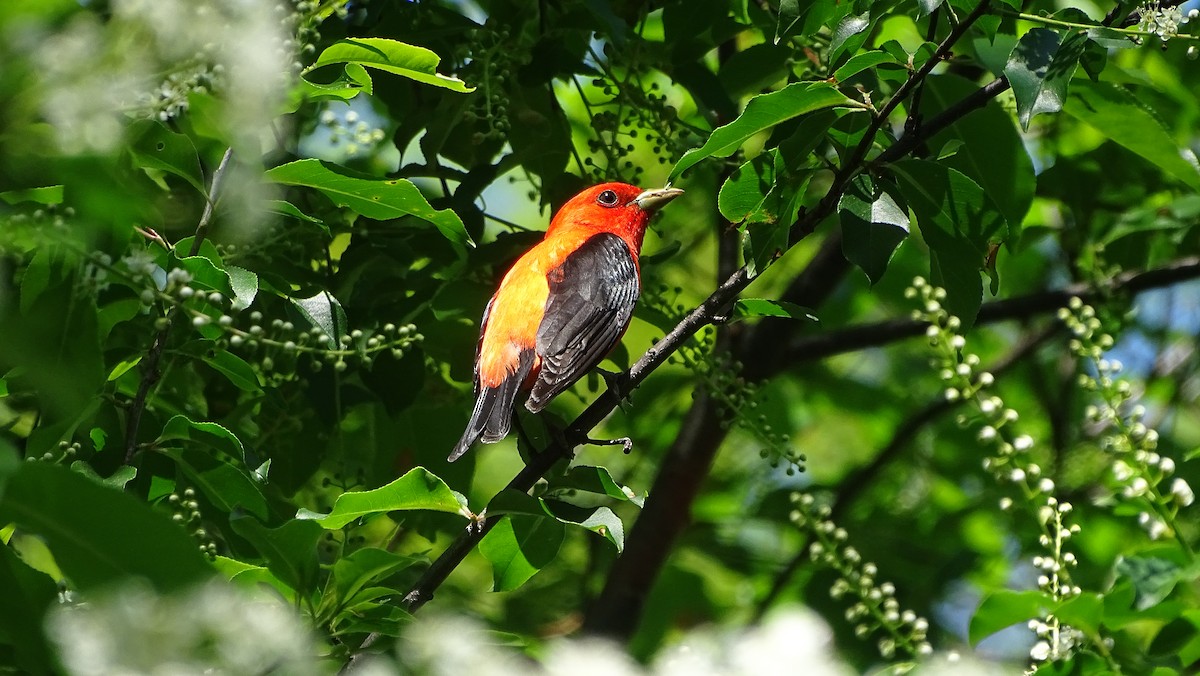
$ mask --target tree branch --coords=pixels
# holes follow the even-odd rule
[[[1077,283],[1058,290],[1047,291],[1009,299],[995,301],[982,305],[975,324],[986,324],[1000,321],[1023,318],[1055,311],[1066,305],[1071,297],[1077,296],[1087,301],[1110,293],[1135,293],[1147,289],[1165,286],[1200,277],[1200,255],[1180,259],[1156,269],[1122,273],[1105,285]],[[921,334],[925,327],[924,323],[909,319],[894,319],[876,323],[853,326],[840,330],[802,336],[792,341],[788,348],[784,363],[793,363],[823,359],[830,356],[877,346]]]
[[[142,365],[142,376],[137,393],[128,408],[125,443],[125,464],[129,464],[137,450],[140,425],[150,391],[161,377],[160,363],[179,308],[173,306],[166,315],[166,324],[156,335]],[[207,236],[216,202],[218,198],[223,178],[232,157],[233,149],[227,148],[217,168],[213,173],[204,209],[198,223],[189,256],[197,255],[203,242]]]
[[[698,330],[726,312],[738,295],[755,278],[749,267],[743,266],[727,277],[706,300],[690,312],[669,332],[639,359],[623,376],[623,391],[629,391],[636,387]],[[526,492],[559,461],[570,458],[575,444],[586,438],[587,434],[616,408],[619,396],[611,390],[606,390],[565,429],[566,445],[555,443],[538,455],[508,484],[508,488]],[[402,605],[408,612],[415,612],[432,598],[434,592],[490,529],[490,525],[485,523],[482,527],[473,524],[462,532],[451,546],[440,555],[404,598]],[[855,153],[853,161],[844,166],[842,181],[836,181],[820,204],[803,215],[790,229],[792,235],[789,246],[813,231],[818,223],[833,213],[846,183],[855,172],[859,171],[867,149],[873,141],[874,133],[864,139],[863,153]],[[988,3],[984,0],[967,19],[963,21],[939,48],[932,62],[909,78],[923,78],[975,20],[981,16]],[[889,113],[913,88],[907,81],[884,109]],[[372,634],[359,650],[369,646],[376,638]],[[877,131],[885,121],[879,119],[873,128]]]

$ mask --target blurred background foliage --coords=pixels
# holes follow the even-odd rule
[[[0,8],[0,540],[0,665],[26,673],[149,671],[168,660],[235,673],[330,673],[342,667],[436,674],[458,669],[527,670],[513,650],[541,659],[548,674],[589,662],[620,672],[750,672],[761,658],[801,660],[835,673],[906,668],[1171,673],[1200,665],[1194,494],[1200,438],[1200,245],[1200,118],[1196,2],[736,1],[48,0],[8,0]],[[530,434],[444,461],[468,417],[477,319],[508,265],[538,238],[556,207],[585,186],[608,180],[687,189],[646,235],[643,300],[623,344],[602,365],[645,380],[593,433],[633,439],[633,453],[584,445],[569,462],[548,428],[568,425],[607,389],[598,374],[582,380],[539,419],[523,416]],[[617,644],[557,643],[576,633],[606,635]],[[526,460],[545,448],[554,462],[520,476]],[[666,647],[721,644],[680,656]]]

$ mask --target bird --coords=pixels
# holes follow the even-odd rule
[[[523,254],[508,271],[484,310],[476,352],[473,378],[475,402],[466,428],[447,460],[452,463],[469,450],[475,442],[496,443],[508,435],[518,394],[527,393],[525,408],[536,414],[595,366],[618,344],[628,327],[641,290],[639,258],[648,221],[655,212],[684,193],[672,187],[645,190],[626,183],[610,182],[589,187],[568,200],[554,216],[542,241]]]

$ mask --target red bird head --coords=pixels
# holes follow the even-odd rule
[[[640,249],[646,227],[652,214],[660,208],[683,193],[681,189],[667,187],[658,189],[644,190],[632,185],[614,182],[597,185],[580,192],[563,205],[553,219],[546,233],[547,238],[565,230],[578,228],[587,231],[616,233],[635,247],[635,255]]]

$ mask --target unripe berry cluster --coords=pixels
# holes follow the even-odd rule
[[[39,461],[54,464],[67,463],[77,457],[82,448],[81,442],[71,442],[63,440],[59,442],[57,446],[57,454],[52,451],[48,451],[40,456],[32,455],[26,456],[25,461]]]
[[[590,153],[604,159],[603,167],[592,157],[585,157],[583,161],[593,181],[621,180],[639,184],[644,169],[630,158],[638,149],[639,143],[655,155],[659,164],[674,163],[685,151],[698,143],[699,133],[680,119],[677,108],[669,103],[658,82],[644,82],[640,63],[622,64],[612,62],[616,55],[605,52],[609,62],[602,63],[603,76],[594,78],[591,83],[595,89],[590,92],[579,89],[590,115],[590,123],[595,135],[587,141]],[[588,96],[597,91],[604,99],[593,101]],[[623,78],[617,75],[618,70],[625,73]]]
[[[896,597],[894,584],[886,581],[879,582],[877,565],[863,560],[857,549],[847,544],[849,536],[846,530],[837,526],[830,518],[831,510],[828,505],[820,503],[809,493],[793,493],[790,497],[793,508],[789,519],[810,537],[809,554],[813,561],[837,571],[839,577],[829,589],[832,599],[851,601],[844,618],[854,625],[854,634],[863,640],[878,633],[877,647],[882,657],[891,660],[901,653],[912,657],[932,655],[932,645],[927,641],[928,621],[910,610],[902,610]]]
[[[311,370],[319,371],[327,364],[339,372],[345,371],[353,361],[368,369],[380,355],[386,353],[397,359],[403,358],[408,351],[423,342],[424,337],[413,324],[398,325],[389,322],[376,330],[354,329],[337,337],[329,335],[319,327],[304,328],[295,326],[292,322],[276,318],[266,322],[261,312],[255,311],[248,314],[249,325],[244,328],[235,327],[232,316],[222,315],[218,324],[225,330],[229,346],[247,354],[255,355],[261,372],[272,382],[294,379],[298,359],[307,356]]]
[[[754,412],[758,408],[759,389],[756,384],[748,381],[740,374],[744,366],[727,354],[716,351],[715,334],[710,326],[684,345],[669,359],[670,363],[686,366],[702,381],[706,394],[718,404],[722,415],[721,428],[727,430],[733,425],[751,434],[761,443],[760,457],[768,459],[773,469],[784,463],[789,476],[804,471],[805,455],[792,446],[790,434],[775,430],[765,414]],[[664,286],[657,295],[647,295],[645,302],[669,317],[681,318],[686,309],[680,304],[673,304],[665,298],[671,290]],[[683,289],[676,288],[673,293],[677,296]]]
[[[471,142],[478,145],[490,140],[500,140],[506,138],[512,127],[510,116],[511,101],[508,92],[514,83],[517,69],[529,61],[528,50],[513,43],[524,39],[519,35],[514,37],[507,28],[492,26],[490,21],[486,26],[471,31],[469,40],[455,52],[461,78],[476,85],[478,89],[471,96],[471,107],[462,115],[465,122],[477,124],[479,131],[474,132]]]
[[[372,127],[370,123],[360,118],[359,114],[353,110],[347,110],[340,115],[328,106],[319,117],[320,123],[330,129],[329,143],[335,147],[340,147],[347,157],[353,157],[371,154],[374,150],[387,136],[383,128]]]
[[[194,488],[185,488],[182,493],[174,492],[168,496],[167,501],[172,511],[172,520],[188,530],[198,543],[200,551],[210,558],[215,558],[218,550],[217,543],[210,533],[203,526],[199,503]]]

